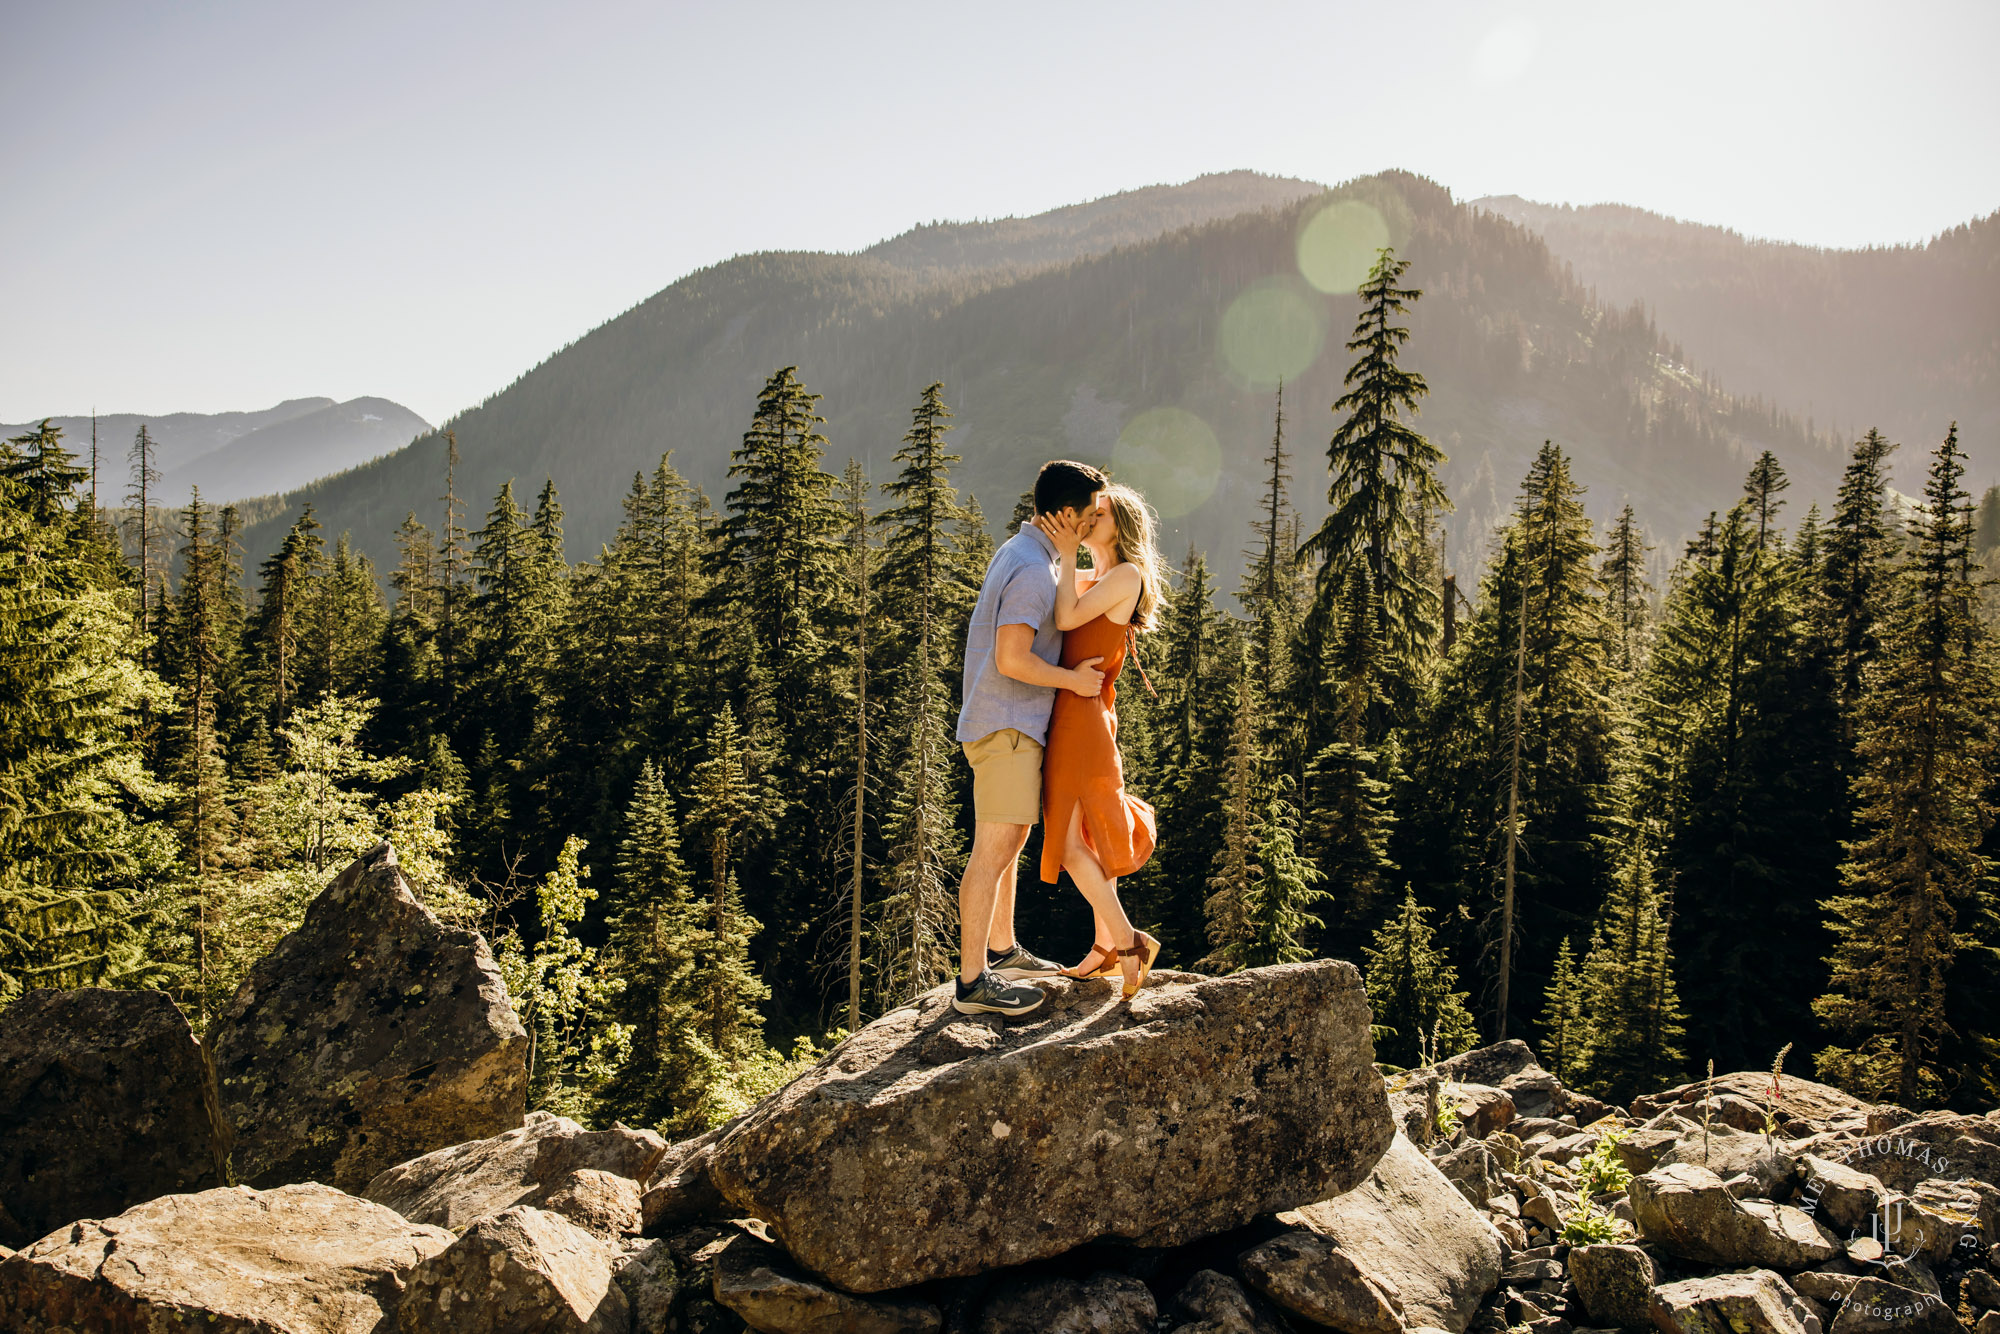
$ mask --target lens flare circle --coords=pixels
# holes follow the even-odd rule
[[[1216,433],[1200,416],[1180,408],[1160,407],[1138,413],[1125,426],[1111,454],[1112,475],[1141,491],[1163,520],[1181,517],[1193,512],[1214,493],[1222,469],[1222,453]]]
[[[1285,278],[1265,278],[1252,283],[1232,301],[1223,316],[1217,334],[1219,354],[1230,371],[1253,388],[1269,388],[1282,379],[1292,380],[1314,363],[1323,347],[1325,330],[1321,314],[1293,280]]]
[[[1297,256],[1300,273],[1310,285],[1322,293],[1354,293],[1376,262],[1378,250],[1390,244],[1389,226],[1380,211],[1360,200],[1339,200],[1317,211],[1300,231],[1297,244]]]

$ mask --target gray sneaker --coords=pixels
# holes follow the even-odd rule
[[[1006,1017],[1017,1017],[1031,1013],[1043,1005],[1047,997],[1039,988],[1004,981],[988,968],[969,986],[962,983],[955,983],[954,1009],[963,1013],[996,1013]]]
[[[1000,978],[1012,981],[1037,977],[1052,977],[1062,974],[1062,966],[1033,954],[1017,943],[1004,955],[996,958],[989,952],[987,967]]]

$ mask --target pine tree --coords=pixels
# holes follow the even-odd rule
[[[1654,549],[1646,543],[1629,502],[1622,509],[1609,537],[1598,577],[1607,592],[1616,638],[1614,661],[1619,671],[1631,676],[1643,655],[1654,590],[1645,574],[1647,554]]]
[[[1331,896],[1316,886],[1326,878],[1296,848],[1293,832],[1297,814],[1281,796],[1271,796],[1251,833],[1257,848],[1260,875],[1252,884],[1247,906],[1252,932],[1242,955],[1245,967],[1260,967],[1305,960],[1315,956],[1307,941],[1326,924],[1313,910]]]
[[[701,1031],[696,1019],[697,1005],[706,989],[696,964],[714,950],[680,852],[680,834],[673,803],[653,761],[646,760],[625,813],[625,825],[607,905],[606,972],[622,984],[613,1004],[614,1017],[631,1028],[630,1054],[598,1094],[601,1113],[651,1125],[670,1123],[699,1103],[707,1063],[694,1043]]]
[[[463,633],[461,627],[464,612],[467,559],[463,503],[455,491],[455,472],[460,458],[454,430],[445,431],[447,449],[443,523],[439,537],[438,564],[439,588],[439,616],[438,635],[441,681],[441,702],[446,718],[453,716],[461,687]]]
[[[1983,557],[2000,547],[2000,485],[1988,486],[1981,498],[1976,519],[1973,549],[1977,556]]]
[[[705,983],[695,1004],[697,1030],[713,1052],[725,1058],[743,1053],[746,1047],[761,1045],[762,1021],[756,1007],[769,997],[769,989],[757,977],[749,962],[747,943],[761,925],[743,911],[731,867],[732,853],[746,837],[769,830],[770,819],[764,796],[746,764],[745,747],[732,710],[726,704],[709,728],[707,754],[693,772],[693,824],[707,841],[709,878],[708,901],[705,911],[708,946],[697,968]]]
[[[166,578],[158,557],[162,534],[152,513],[153,490],[161,480],[156,450],[147,425],[141,423],[128,456],[131,480],[126,502],[132,512],[127,525],[136,531],[136,572],[139,595],[138,624],[142,637],[155,634],[160,597],[155,590]],[[141,651],[141,663],[149,667],[153,664],[151,641],[146,639]]]
[[[322,577],[312,583],[303,609],[298,682],[300,696],[310,700],[326,694],[367,694],[377,682],[387,617],[372,564],[366,555],[354,552],[347,532],[336,541],[334,554]]]
[[[1837,494],[1831,525],[1826,537],[1821,610],[1837,655],[1844,728],[1851,740],[1856,730],[1854,710],[1861,693],[1863,671],[1878,651],[1877,618],[1886,601],[1894,540],[1885,503],[1888,483],[1886,461],[1897,447],[1872,428],[1854,447]]]
[[[1321,598],[1335,597],[1345,585],[1349,568],[1358,563],[1366,570],[1373,591],[1390,695],[1399,699],[1408,688],[1407,681],[1430,652],[1438,634],[1440,589],[1415,575],[1411,553],[1425,541],[1424,515],[1452,508],[1436,473],[1446,456],[1404,421],[1429,389],[1422,376],[1399,366],[1399,351],[1409,338],[1409,328],[1391,323],[1422,295],[1418,289],[1397,286],[1410,265],[1385,248],[1359,292],[1363,307],[1349,349],[1360,354],[1343,381],[1348,388],[1332,410],[1351,414],[1336,432],[1328,448],[1330,515],[1301,548],[1301,555],[1321,560]]]
[[[1206,929],[1211,951],[1194,966],[1213,973],[1233,972],[1248,965],[1246,956],[1256,934],[1250,907],[1262,874],[1257,836],[1262,800],[1261,754],[1256,735],[1256,718],[1262,710],[1254,682],[1246,669],[1238,673],[1228,744],[1218,778],[1221,785],[1221,836],[1214,854],[1205,905]]]
[[[1539,1056],[1548,1069],[1566,1083],[1572,1083],[1580,1055],[1588,1039],[1589,1014],[1583,983],[1570,938],[1565,937],[1558,949],[1542,1012],[1540,1042],[1536,1045]]]
[[[1762,452],[1744,482],[1744,493],[1751,500],[1756,522],[1756,549],[1761,552],[1779,537],[1776,526],[1776,512],[1784,505],[1778,494],[1789,487],[1790,482],[1774,454],[1768,449]]]
[[[1989,1038],[1972,1045],[1973,1068],[1947,1072],[1937,1055],[1955,1025],[1946,1004],[1948,974],[1961,949],[1993,946],[1958,930],[1959,917],[1982,896],[1994,862],[1981,852],[1981,840],[1993,821],[2000,696],[1989,630],[1978,622],[1970,556],[1973,530],[1955,424],[1932,458],[1920,516],[1911,523],[1912,548],[1895,574],[1895,597],[1877,658],[1863,674],[1857,749],[1863,767],[1852,785],[1860,829],[1840,870],[1844,892],[1824,901],[1837,944],[1827,961],[1832,971],[1828,992],[1813,1008],[1847,1043],[1825,1047],[1816,1057],[1819,1073],[1862,1096],[1916,1106],[1949,1091],[1948,1078],[1990,1088],[2000,1050]]]
[[[935,653],[957,646],[943,633],[969,615],[985,566],[974,570],[965,563],[952,532],[967,517],[949,480],[949,466],[960,459],[944,449],[949,413],[941,398],[942,384],[927,385],[894,461],[904,465],[897,478],[881,487],[896,503],[872,521],[887,532],[878,591],[889,623],[902,628],[881,665],[893,671],[921,639]]]
[[[301,648],[307,632],[307,613],[313,602],[313,585],[323,574],[323,543],[311,503],[307,503],[277,550],[260,565],[261,586],[256,610],[247,629],[248,654],[254,665],[257,698],[265,721],[273,729],[285,722],[302,700]]]
[[[1478,1041],[1478,1032],[1465,1005],[1467,993],[1457,991],[1457,972],[1435,944],[1434,930],[1429,921],[1429,910],[1418,905],[1414,892],[1408,890],[1400,911],[1383,923],[1364,952],[1366,959],[1366,988],[1380,1035],[1376,1043],[1377,1059],[1406,1068],[1417,1065],[1428,1049],[1435,1060],[1471,1049]]]
[[[1567,1077],[1599,1097],[1626,1101],[1639,1092],[1676,1082],[1685,1063],[1685,1020],[1675,983],[1666,906],[1654,886],[1650,860],[1643,846],[1636,846],[1619,870],[1599,912],[1583,968],[1583,1003],[1590,1020],[1587,1036]]]

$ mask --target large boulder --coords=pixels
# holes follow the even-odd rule
[[[737,1118],[696,1137],[669,1146],[646,1183],[641,1203],[644,1229],[648,1235],[656,1235],[665,1230],[722,1214],[725,1204],[708,1170],[715,1146],[741,1119]]]
[[[348,866],[308,908],[302,925],[255,965],[210,1033],[224,1114],[233,1129],[236,1178],[259,1187],[311,1179],[359,1192],[383,1169],[444,1146],[493,1135],[520,1125],[525,1107],[527,1042],[487,943],[477,932],[443,925],[415,898],[386,841]]]
[[[1936,1334],[1963,1334],[1964,1326],[1952,1305],[1933,1293],[1914,1291],[1875,1275],[1862,1276],[1850,1287],[1836,1313],[1829,1334]]]
[[[1925,1179],[1969,1179],[2000,1186],[2000,1109],[1982,1116],[1935,1111],[1915,1116],[1877,1133],[1824,1138],[1815,1145],[1814,1152],[1875,1176],[1893,1190],[1909,1194]]]
[[[1567,1271],[1590,1318],[1596,1325],[1643,1329],[1650,1324],[1652,1293],[1658,1276],[1652,1257],[1638,1246],[1623,1244],[1590,1244],[1571,1247],[1567,1254]]]
[[[1864,1124],[1869,1105],[1831,1086],[1785,1074],[1778,1081],[1779,1097],[1772,1097],[1773,1080],[1770,1071],[1739,1071],[1683,1084],[1656,1094],[1632,1098],[1629,1109],[1632,1115],[1645,1120],[1673,1107],[1699,1121],[1699,1104],[1712,1095],[1718,1099],[1729,1097],[1744,1100],[1762,1110],[1770,1110],[1779,1128],[1797,1126],[1798,1131],[1819,1131],[1837,1125]]]
[[[948,986],[876,1020],[750,1114],[714,1147],[708,1172],[727,1201],[762,1219],[799,1263],[852,1292],[873,1292],[1050,1257],[1102,1237],[1157,1247],[1184,1243],[1351,1189],[1367,1176],[1393,1137],[1383,1082],[1372,1061],[1368,1005],[1357,969],[1344,961],[1315,961],[1208,978],[1164,971],[1128,1005],[1109,980],[1047,982],[1048,1002],[1029,1023],[978,1022],[952,1011]]]
[[[1278,1319],[1259,1307],[1235,1280],[1214,1270],[1205,1269],[1196,1272],[1175,1298],[1175,1305],[1191,1322],[1179,1327],[1175,1334],[1286,1334]]]
[[[478,1220],[520,1203],[549,1208],[549,1200],[573,1185],[571,1177],[579,1171],[598,1171],[640,1183],[649,1179],[667,1150],[664,1139],[651,1130],[632,1130],[617,1124],[605,1131],[587,1131],[571,1119],[536,1110],[520,1126],[499,1135],[443,1148],[382,1171],[360,1193],[410,1219],[460,1232]]]
[[[240,1186],[160,1197],[105,1220],[79,1222],[0,1262],[0,1327],[18,1334],[154,1334],[167,1330],[196,1329],[223,1334],[371,1334],[390,1327],[404,1275],[452,1243],[449,1232],[408,1222],[394,1212],[322,1185],[308,1183],[263,1192]]]
[[[400,1334],[627,1334],[633,1321],[628,1300],[613,1276],[623,1256],[615,1249],[556,1214],[527,1206],[517,1206],[474,1223],[460,1238],[413,1269],[397,1309]]]
[[[77,1218],[105,1218],[160,1195],[202,1191],[226,1182],[226,1150],[214,1112],[214,1090],[197,1040],[173,1002],[161,992],[90,989],[70,991],[35,989],[0,1013],[0,1202],[0,1245],[20,1247]]]
[[[1400,1295],[1394,1285],[1368,1275],[1331,1240],[1304,1229],[1270,1240],[1244,1253],[1238,1260],[1240,1274],[1256,1290],[1283,1309],[1314,1324],[1352,1334],[1402,1334],[1406,1323]]]
[[[1653,1323],[1662,1334],[1823,1334],[1817,1319],[1779,1275],[1764,1268],[1680,1280],[1654,1289],[1651,1312]]]
[[[1826,1262],[1844,1251],[1839,1239],[1799,1208],[1757,1200],[1739,1200],[1711,1170],[1691,1164],[1674,1163],[1633,1178],[1628,1193],[1641,1237],[1684,1259],[1721,1266],[1759,1266],[1784,1271],[1800,1270]]]
[[[1801,1175],[1799,1158],[1782,1146],[1785,1142],[1754,1133],[1711,1133],[1706,1141],[1698,1134],[1685,1137],[1660,1157],[1656,1166],[1683,1162],[1705,1167],[1724,1180],[1747,1174],[1756,1184],[1755,1195],[1774,1200],[1788,1197]]]
[[[1502,1241],[1496,1229],[1407,1138],[1399,1134],[1365,1180],[1351,1191],[1280,1216],[1281,1221],[1295,1221],[1330,1239],[1376,1286],[1400,1293],[1402,1322],[1463,1334],[1484,1298],[1497,1285],[1502,1265]]]
[[[1530,1047],[1520,1039],[1510,1039],[1453,1056],[1430,1067],[1458,1084],[1479,1085],[1507,1092],[1516,1115],[1528,1117],[1558,1115],[1565,1109],[1558,1104],[1562,1091],[1558,1077],[1540,1066]]]

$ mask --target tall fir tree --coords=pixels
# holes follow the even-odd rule
[[[1851,741],[1858,729],[1854,710],[1861,696],[1863,672],[1879,648],[1877,622],[1891,577],[1895,538],[1886,504],[1888,485],[1887,460],[1897,447],[1871,428],[1853,447],[1837,493],[1832,519],[1826,535],[1822,569],[1821,614],[1835,649],[1844,728]]]
[[[1544,1065],[1561,1080],[1573,1083],[1582,1050],[1587,1040],[1590,1017],[1585,997],[1583,979],[1570,938],[1565,937],[1559,946],[1545,998],[1541,1022],[1541,1040],[1536,1049]]]
[[[1676,1082],[1685,1066],[1685,1016],[1680,1003],[1669,944],[1669,911],[1654,885],[1650,858],[1642,844],[1635,846],[1611,884],[1597,918],[1582,971],[1583,1001],[1589,1020],[1586,1038],[1567,1077],[1598,1096],[1623,1102],[1640,1092]]]
[[[1629,678],[1644,658],[1654,590],[1646,576],[1647,556],[1654,548],[1646,543],[1631,504],[1624,504],[1607,540],[1599,577],[1607,595],[1616,638],[1614,660],[1618,670]]]
[[[1366,958],[1366,987],[1381,1036],[1376,1043],[1377,1059],[1407,1068],[1427,1059],[1441,1059],[1468,1050],[1478,1043],[1478,1031],[1466,1006],[1467,993],[1457,990],[1458,973],[1436,944],[1428,910],[1419,905],[1413,892],[1406,892],[1400,911],[1386,919],[1363,952]]]
[[[1862,676],[1857,749],[1863,767],[1852,785],[1860,828],[1839,871],[1844,892],[1825,900],[1834,937],[1829,990],[1813,1006],[1844,1041],[1824,1047],[1815,1057],[1819,1074],[1860,1095],[1913,1107],[1946,1093],[1960,1080],[1988,1095],[2000,1080],[2000,1045],[1989,1036],[1960,1032],[1947,1005],[1947,978],[1960,950],[1993,950],[2000,942],[1961,929],[1962,919],[1990,911],[1992,863],[1980,846],[1993,821],[2000,692],[1990,630],[1978,620],[1970,557],[1973,529],[1955,423],[1930,463],[1922,511],[1910,526],[1911,549],[1899,566],[1878,655]],[[1939,1054],[1956,1037],[1961,1065],[1947,1069]]]
[[[704,983],[694,1004],[696,1029],[713,1052],[722,1057],[739,1056],[761,1044],[763,1020],[757,1008],[771,994],[750,963],[748,943],[762,925],[743,910],[731,861],[747,839],[770,829],[768,801],[751,771],[733,712],[726,704],[710,727],[706,755],[693,772],[693,824],[706,841],[708,854],[708,896],[704,911],[708,945],[696,968]]]
[[[138,595],[138,623],[142,636],[142,664],[153,666],[152,640],[163,601],[162,586],[167,578],[162,549],[165,536],[154,510],[156,491],[162,476],[157,463],[157,448],[147,424],[141,422],[128,455],[130,482],[126,502],[130,515],[127,521],[135,548],[134,562]]]
[[[1785,471],[1773,453],[1768,449],[1761,452],[1744,482],[1744,493],[1750,500],[1756,523],[1756,548],[1760,553],[1778,539],[1780,534],[1776,520],[1777,511],[1784,505],[1779,493],[1789,488],[1790,483]]]
[[[259,567],[261,582],[256,609],[246,629],[246,647],[256,678],[255,691],[262,716],[271,731],[284,724],[296,707],[311,701],[303,696],[302,644],[306,642],[308,611],[315,599],[315,585],[324,573],[324,544],[311,502],[307,503],[279,546]]]

